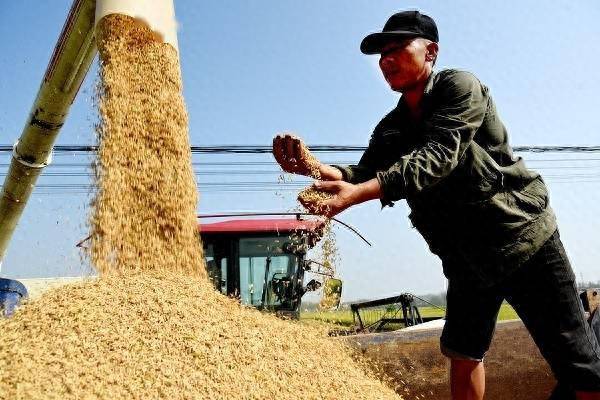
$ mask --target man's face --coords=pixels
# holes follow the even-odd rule
[[[393,91],[403,92],[415,86],[424,78],[428,76],[431,69],[428,46],[430,42],[424,39],[418,38],[412,38],[401,41],[390,43],[383,48],[379,62],[379,65],[385,78]]]

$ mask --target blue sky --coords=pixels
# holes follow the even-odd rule
[[[190,117],[191,144],[198,145],[235,144],[268,145],[276,132],[294,131],[311,144],[365,145],[375,124],[396,104],[399,96],[388,89],[377,68],[377,58],[362,55],[357,47],[365,34],[381,29],[388,16],[397,10],[418,8],[436,19],[440,32],[440,55],[437,67],[466,69],[475,73],[490,89],[515,145],[599,145],[600,125],[598,117],[600,81],[597,77],[600,6],[596,1],[511,2],[499,1],[342,1],[290,0],[234,1],[176,1],[184,91]],[[355,226],[375,244],[371,249],[342,229],[337,231],[341,260],[338,270],[345,281],[345,299],[385,296],[405,291],[424,293],[444,290],[444,281],[439,263],[407,221],[405,204],[381,211],[376,202],[347,211],[339,217]],[[0,144],[12,144],[18,139],[71,2],[67,0],[44,2],[25,0],[3,4],[0,19]],[[86,235],[87,195],[33,194],[2,265],[2,275],[14,277],[73,275],[83,271],[75,243]],[[531,167],[538,168],[547,179],[563,238],[578,278],[600,281],[600,260],[599,154],[524,154]],[[208,179],[233,181],[248,180],[276,182],[277,174],[256,176],[201,176],[199,213],[239,210],[287,210],[294,206],[294,192],[227,192],[203,191],[202,183]],[[95,65],[87,78],[56,144],[94,144],[92,95],[96,70]],[[200,155],[195,162],[272,161],[268,156],[236,157]],[[68,162],[68,157],[84,162],[81,156],[60,156],[55,163]],[[343,154],[337,160],[357,159],[360,154]],[[58,183],[57,179],[46,175],[39,182]],[[0,164],[9,163],[9,154],[1,154]]]

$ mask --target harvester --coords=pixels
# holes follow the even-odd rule
[[[329,308],[337,307],[340,301],[343,282],[335,277],[333,270],[321,262],[307,258],[308,251],[315,246],[322,237],[325,223],[322,219],[304,219],[299,214],[293,218],[261,218],[229,219],[217,222],[199,224],[208,274],[218,291],[226,295],[238,298],[242,304],[278,314],[283,317],[298,318],[302,297],[307,293],[321,288],[323,293],[322,304],[327,304]],[[305,273],[310,274],[312,278],[305,284]],[[206,218],[215,216],[201,216]]]

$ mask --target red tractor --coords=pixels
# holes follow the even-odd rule
[[[225,295],[238,297],[242,304],[274,312],[280,315],[291,317],[298,317],[302,296],[307,292],[316,290],[324,285],[323,291],[329,298],[329,304],[338,305],[343,284],[317,262],[306,259],[306,253],[323,237],[324,221],[316,219],[302,219],[299,215],[295,217],[259,219],[230,219],[219,222],[201,222],[198,227],[202,239],[209,277],[214,282],[215,288]],[[310,272],[315,278],[304,284],[304,272]],[[200,218],[215,218],[215,215]]]

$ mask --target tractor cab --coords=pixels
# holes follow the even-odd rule
[[[297,317],[300,309],[301,299],[306,292],[318,289],[323,284],[314,278],[304,286],[304,272],[311,269],[306,259],[306,252],[319,241],[323,233],[324,222],[320,220],[307,220],[296,218],[272,218],[270,219],[235,219],[211,223],[201,222],[198,227],[202,240],[208,273],[217,290],[226,295],[239,298],[242,304],[274,312],[287,317]],[[334,277],[328,276],[328,281]]]

